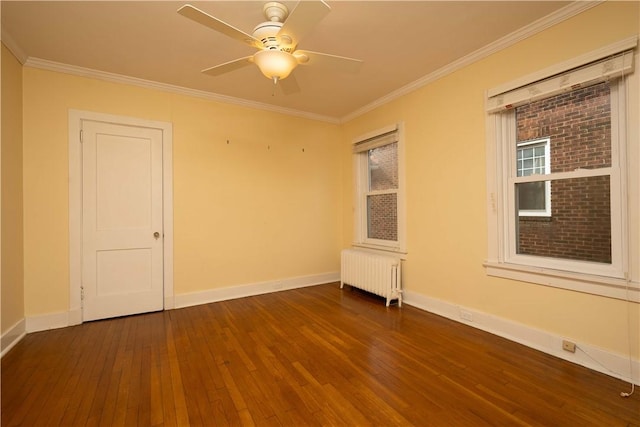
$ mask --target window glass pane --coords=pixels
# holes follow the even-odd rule
[[[517,141],[521,142],[550,137],[550,173],[574,171],[578,168],[602,168],[611,166],[611,128],[610,89],[609,82],[604,82],[595,85],[575,90],[529,103],[516,108]],[[532,155],[527,148],[523,153],[522,159],[544,156],[544,147],[531,148]],[[526,172],[518,176],[527,176]]]
[[[516,185],[516,189],[518,197],[519,207],[520,211],[526,210],[527,211],[537,211],[544,212],[546,208],[546,201],[545,182],[534,182],[530,183],[521,183]]]
[[[595,177],[555,180],[551,181],[551,217],[531,217],[523,216],[517,217],[517,253],[531,255],[604,263],[611,263],[611,219],[610,196],[610,176],[597,176]],[[517,194],[526,194],[531,190],[530,183],[516,184]],[[527,197],[522,195],[517,201]],[[520,210],[525,209],[520,205]],[[545,184],[542,182],[534,184]]]
[[[397,228],[397,194],[392,193],[390,194],[385,194],[371,195],[367,196],[367,237],[373,239],[378,239],[392,241],[398,241]]]
[[[398,168],[397,143],[392,143],[368,151],[369,187],[369,191],[376,191],[394,189],[398,189]]]
[[[546,172],[545,165],[546,167],[546,146],[548,142],[545,139],[543,142],[532,145],[529,143],[524,143],[528,145],[519,144],[517,150],[517,176],[529,176],[535,174],[545,174]]]

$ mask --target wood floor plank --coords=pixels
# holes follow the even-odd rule
[[[187,405],[186,407],[185,389],[180,372],[180,367],[176,347],[176,336],[172,324],[173,312],[166,312],[164,318],[164,324],[166,332],[164,343],[167,347],[167,354],[168,372],[171,379],[171,389],[166,391],[166,393],[171,393],[173,404],[175,410],[176,424],[180,426],[190,425]]]
[[[626,383],[487,333],[408,306],[385,307],[384,301],[367,293],[330,284],[168,311],[86,323],[72,327],[26,335],[2,360],[1,426],[90,426],[343,426],[347,425],[408,426],[640,426],[640,392],[624,400],[618,394],[629,389]]]

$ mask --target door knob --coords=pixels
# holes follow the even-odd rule
[[[160,237],[160,233],[156,231],[156,232],[153,233],[153,235],[156,240]]]

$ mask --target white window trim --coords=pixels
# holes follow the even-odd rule
[[[640,213],[638,172],[632,169],[627,170],[627,165],[637,165],[639,160],[639,132],[637,119],[633,120],[638,111],[638,72],[630,71],[612,85],[612,167],[605,170],[582,170],[545,176],[543,179],[586,176],[597,174],[611,174],[611,180],[621,183],[614,189],[613,184],[611,190],[612,206],[619,206],[619,210],[612,208],[612,265],[555,259],[515,254],[515,241],[510,234],[515,228],[515,217],[513,195],[509,200],[510,188],[514,184],[512,168],[515,168],[515,147],[510,152],[503,149],[507,141],[515,141],[515,127],[514,110],[498,110],[487,102],[487,205],[488,257],[484,264],[488,275],[539,284],[620,299],[640,302],[640,291],[639,268],[636,261],[629,265],[629,260],[640,259],[640,246],[637,241],[639,230],[638,224],[628,222],[628,218],[637,218]],[[535,73],[531,81],[520,79],[501,87],[520,87],[539,80],[600,59],[637,45],[637,36],[582,56],[546,70],[546,75]],[[540,176],[520,177],[523,182],[540,180]],[[624,115],[621,128],[615,124],[616,116]],[[500,88],[488,91],[488,98],[500,93]]]
[[[519,210],[519,217],[551,217],[551,188],[550,181],[546,180],[545,183],[545,211],[537,210]],[[524,141],[517,143],[517,149],[530,145],[541,145],[544,141],[545,153],[545,175],[550,173],[550,138],[540,138],[534,140]]]
[[[405,170],[405,157],[404,126],[402,122],[367,133],[356,138],[352,141],[353,145],[371,138],[391,132],[395,130],[397,134],[398,176],[398,190],[368,191],[368,163],[367,156],[360,153],[353,153],[354,187],[354,231],[353,246],[383,252],[391,252],[401,255],[406,255],[406,200],[405,191],[406,187]],[[397,193],[397,225],[398,241],[391,241],[367,238],[367,195],[380,194],[390,194]]]

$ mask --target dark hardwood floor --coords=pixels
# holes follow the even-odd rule
[[[386,308],[381,300],[356,290],[340,290],[337,283],[169,311],[94,322],[68,328],[29,334],[2,359],[2,425],[127,426],[247,425],[428,426],[640,426],[640,392],[625,400],[618,393],[629,390],[628,384],[481,331],[407,306]]]

